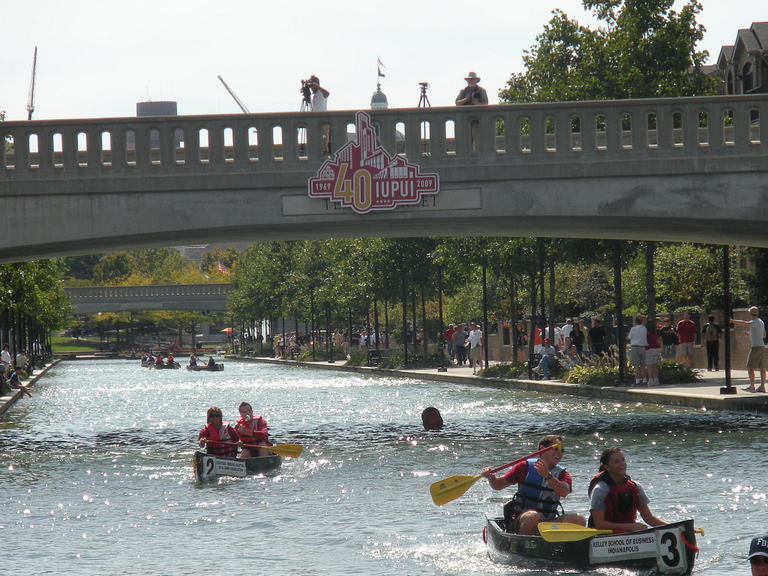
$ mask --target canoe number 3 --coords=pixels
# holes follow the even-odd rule
[[[665,565],[671,567],[676,567],[680,565],[681,559],[681,555],[678,538],[675,532],[669,531],[662,534],[660,538],[660,556]]]

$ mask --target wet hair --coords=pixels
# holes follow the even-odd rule
[[[213,406],[207,410],[207,420],[209,421],[214,417],[218,416],[219,417],[223,417],[222,411],[217,407]]]
[[[249,403],[244,401],[244,402],[241,403],[238,408],[238,412],[240,412],[243,408],[247,406],[247,407],[252,409],[252,407]]]
[[[422,420],[425,430],[435,430],[443,428],[443,420],[438,409],[430,406],[424,409],[422,413]]]

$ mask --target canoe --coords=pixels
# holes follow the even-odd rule
[[[151,369],[179,369],[181,365],[177,362],[172,363],[174,364],[149,364],[147,367]]]
[[[490,558],[495,562],[550,569],[565,567],[580,569],[593,567],[615,567],[634,570],[654,569],[664,574],[689,575],[692,571],[697,551],[693,520],[691,519],[630,533],[591,536],[575,542],[547,542],[541,536],[512,534],[504,531],[502,518],[486,518],[486,526],[483,531],[483,538],[487,545]]]
[[[196,371],[224,371],[224,363],[218,363],[212,366],[204,365],[198,365],[192,366],[188,365],[186,366],[187,370]]]
[[[267,472],[279,468],[282,463],[282,457],[274,454],[264,457],[257,457],[240,459],[231,457],[218,456],[196,451],[193,460],[193,469],[198,480],[202,480],[219,475],[243,477]]]

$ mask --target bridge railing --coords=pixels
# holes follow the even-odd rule
[[[705,149],[721,152],[759,153],[768,138],[768,124],[761,121],[768,104],[768,95],[608,101],[402,109],[369,112],[385,149],[425,164],[446,165],[478,161],[505,162],[558,162],[586,155],[627,158],[637,154],[690,155]],[[110,173],[175,174],[249,170],[290,171],[315,168],[323,159],[323,136],[329,133],[332,149],[338,149],[354,131],[354,111],[61,120],[0,123],[0,137],[7,142],[0,154],[0,180],[48,178],[55,174],[102,177]]]
[[[92,287],[74,287],[64,289],[72,301],[117,299],[183,298],[192,297],[220,296],[229,294],[231,290],[231,284],[202,284],[200,285],[160,285],[138,286]]]

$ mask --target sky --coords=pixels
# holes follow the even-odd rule
[[[469,71],[476,71],[493,104],[511,74],[523,72],[523,51],[531,47],[556,8],[593,29],[598,25],[579,0],[390,0],[379,2],[328,0],[320,2],[245,0],[133,0],[127,3],[110,0],[6,0],[0,12],[0,34],[4,47],[0,67],[0,110],[6,111],[6,120],[26,120],[34,48],[38,46],[38,56],[34,120],[136,116],[136,102],[176,100],[179,114],[238,114],[241,110],[216,77],[220,75],[252,113],[298,111],[301,105],[300,82],[315,73],[329,93],[328,110],[367,110],[378,79],[391,107],[417,107],[420,82],[429,82],[428,98],[432,106],[451,106]],[[713,64],[722,46],[733,44],[739,28],[749,28],[752,22],[768,20],[767,0],[699,0],[704,8],[698,19],[708,30],[698,48],[708,50]],[[377,59],[383,63],[384,78],[377,78]]]

